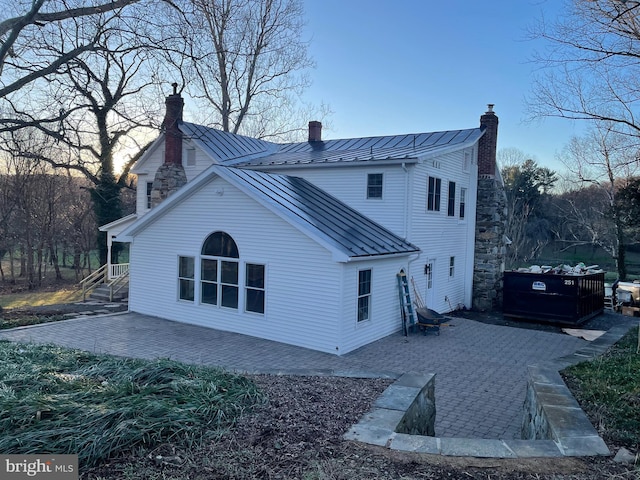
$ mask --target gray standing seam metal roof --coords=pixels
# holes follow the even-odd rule
[[[236,182],[240,182],[258,196],[262,201],[270,204],[292,216],[294,220],[322,236],[349,257],[363,257],[416,252],[420,249],[337,199],[308,181],[302,178],[220,166],[211,167],[225,179],[232,174]]]
[[[254,138],[230,133],[196,124],[185,122],[181,122],[180,129],[185,136],[194,140],[213,158],[224,164],[235,159],[258,154],[265,154],[278,148],[277,144]]]
[[[186,122],[182,122],[180,127],[184,134],[195,141],[215,159],[224,165],[243,166],[253,166],[298,165],[332,163],[349,163],[376,160],[403,160],[416,159],[438,149],[475,142],[482,136],[484,130],[480,128],[411,134],[332,140],[313,142],[303,142],[279,144],[227,132]]]

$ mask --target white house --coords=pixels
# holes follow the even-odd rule
[[[480,127],[451,131],[323,141],[319,122],[309,122],[309,142],[279,144],[237,135],[182,121],[182,98],[175,92],[168,97],[163,133],[131,170],[138,176],[137,214],[103,227],[111,241],[130,242],[130,310],[164,318],[270,339],[331,353],[343,354],[402,329],[397,274],[403,269],[428,307],[440,312],[473,307],[478,159],[487,149],[495,172],[495,140],[498,120],[491,108],[482,118]]]

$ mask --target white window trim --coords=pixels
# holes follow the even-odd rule
[[[267,313],[267,290],[268,266],[266,262],[262,261],[243,261],[243,274],[242,297],[243,313],[249,315],[254,315],[262,318],[266,317]],[[246,305],[246,290],[249,288],[259,290],[254,287],[248,287],[246,284],[246,273],[247,265],[260,265],[264,267],[264,288],[262,289],[264,292],[264,311],[263,313],[251,311],[247,310]]]
[[[197,265],[198,256],[195,256],[191,254],[178,254],[176,258],[177,259],[176,272],[177,276],[176,293],[176,302],[183,303],[193,305],[197,304],[198,298],[198,293],[199,277]],[[189,258],[193,259],[194,263],[194,275],[192,279],[188,279],[187,277],[180,277],[180,258]],[[190,280],[194,281],[194,296],[193,300],[184,299],[180,297],[180,283],[181,279]]]
[[[366,174],[365,185],[365,199],[368,200],[379,201],[384,199],[385,181],[385,177],[384,172],[369,172]],[[369,176],[371,175],[382,175],[381,196],[379,197],[369,197]]]
[[[372,304],[373,282],[373,269],[370,267],[366,268],[362,268],[357,270],[356,281],[356,308],[355,321],[356,325],[363,325],[370,324],[372,320]],[[370,271],[370,282],[369,293],[364,295],[360,295],[360,272],[365,271]],[[368,318],[359,321],[359,299],[363,297],[368,297]]]

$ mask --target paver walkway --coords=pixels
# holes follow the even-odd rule
[[[0,338],[14,341],[55,344],[94,352],[141,358],[165,357],[185,362],[218,366],[237,371],[264,373],[302,373],[364,375],[397,374],[410,371],[436,373],[436,435],[440,437],[462,437],[500,439],[520,438],[520,428],[526,385],[526,365],[571,354],[589,342],[562,334],[486,324],[458,317],[441,329],[440,336],[415,334],[405,337],[399,334],[387,337],[341,357],[252,337],[169,321],[136,313],[126,313],[75,319],[2,331]]]

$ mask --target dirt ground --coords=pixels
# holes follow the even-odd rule
[[[155,479],[305,479],[357,480],[382,479],[450,479],[523,480],[640,479],[640,471],[634,471],[633,467],[619,465],[609,458],[511,459],[486,459],[436,456],[392,451],[341,439],[342,435],[368,410],[375,399],[389,384],[390,380],[259,375],[251,377],[268,396],[267,403],[241,419],[238,424],[219,440],[196,451],[180,451],[167,444],[152,451],[117,459],[99,468],[84,474],[82,478],[95,480],[124,478]]]

